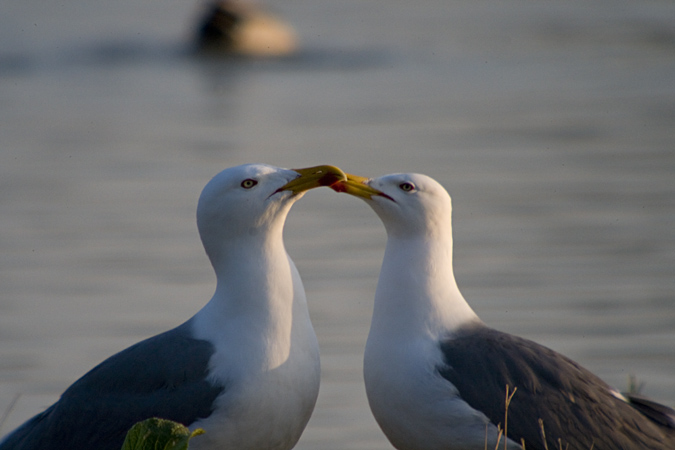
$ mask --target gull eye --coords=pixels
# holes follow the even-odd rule
[[[405,192],[411,192],[415,190],[415,186],[412,183],[406,182],[399,184],[399,188]]]
[[[246,179],[242,181],[241,186],[241,187],[245,189],[249,189],[253,187],[258,184],[258,181],[257,181],[253,179]]]

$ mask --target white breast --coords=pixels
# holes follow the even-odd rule
[[[318,346],[314,349],[305,349],[299,352],[292,351],[286,363],[259,374],[231,379],[223,395],[216,400],[216,411],[206,419],[196,422],[191,428],[201,427],[207,430],[206,434],[191,441],[191,447],[197,450],[221,448],[288,450],[296,444],[310,417],[318,394],[320,377]]]
[[[364,374],[367,396],[373,415],[389,440],[398,450],[484,450],[487,438],[488,448],[495,448],[498,432],[485,415],[469,406],[460,396],[454,385],[440,376],[436,369],[442,362],[441,352],[436,343],[428,339],[402,340],[394,336],[379,336],[371,334],[368,339],[364,361]]]
[[[266,308],[258,308],[247,311],[238,310],[235,316],[221,307],[224,302],[214,302],[213,311],[208,305],[195,317],[194,330],[196,335],[213,343],[216,350],[210,361],[210,381],[225,386],[223,394],[216,399],[214,412],[207,418],[193,423],[190,428],[202,427],[207,432],[191,441],[190,447],[197,450],[212,449],[252,449],[289,450],[297,443],[311,415],[318,395],[320,378],[320,366],[318,342],[309,317],[303,286],[293,263],[289,259],[292,285],[289,291],[290,298],[283,300],[283,295],[276,295]]]

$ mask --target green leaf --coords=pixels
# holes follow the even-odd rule
[[[121,450],[187,450],[189,441],[193,437],[204,433],[204,429],[196,429],[193,433],[186,427],[179,423],[164,419],[156,418],[151,418],[144,421],[136,423],[128,432]]]

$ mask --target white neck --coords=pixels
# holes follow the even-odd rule
[[[230,309],[233,314],[251,311],[266,313],[267,308],[290,307],[293,299],[293,291],[291,265],[289,258],[285,250],[282,239],[272,237],[262,240],[257,237],[249,238],[239,238],[221,250],[228,257],[219,259],[214,265],[217,278],[217,287],[213,299],[223,307]]]
[[[290,352],[294,314],[295,310],[306,308],[304,290],[296,270],[286,252],[281,237],[262,240],[256,236],[248,238],[244,237],[224,243],[218,250],[218,254],[210,253],[217,277],[217,287],[213,297],[194,317],[194,329],[198,337],[212,341],[246,342],[247,355],[228,355],[228,358],[241,358],[246,362],[272,368],[283,363]],[[261,358],[256,362],[251,360],[257,355]]]
[[[319,391],[320,369],[318,343],[310,320],[303,286],[294,264],[286,253],[279,228],[264,241],[260,236],[240,236],[222,243],[220,249],[208,248],[217,276],[217,286],[213,298],[192,318],[192,327],[195,337],[214,343],[215,353],[211,356],[209,376],[210,381],[227,387],[224,394],[216,400],[218,406],[214,414],[194,425],[206,428],[208,439],[196,448],[282,449],[293,447],[309,418]]]
[[[422,333],[435,339],[456,330],[463,325],[481,321],[462,296],[455,281],[452,264],[452,236],[441,237],[417,236],[405,238],[389,235],[376,293],[371,332],[393,332],[397,334],[410,333],[418,337]]]

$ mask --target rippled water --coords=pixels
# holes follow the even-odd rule
[[[645,384],[643,393],[675,407],[675,44],[674,5],[668,1],[532,2],[365,1],[341,2],[294,0],[271,5],[297,28],[304,49],[296,56],[280,60],[201,59],[189,54],[188,36],[197,5],[177,1],[41,2],[30,0],[3,5],[0,27],[0,409],[2,435],[54,400],[70,383],[107,356],[143,338],[182,323],[210,298],[215,281],[193,223],[196,201],[203,185],[222,168],[251,161],[293,167],[329,163],[369,177],[400,171],[424,172],[438,179],[453,195],[456,276],[466,298],[489,325],[536,340],[569,356],[621,389],[631,373]],[[365,203],[324,190],[312,191],[293,208],[286,230],[287,247],[302,274],[322,352],[322,387],[317,407],[298,449],[390,449],[369,413],[361,377],[361,360],[384,243],[384,229]]]

